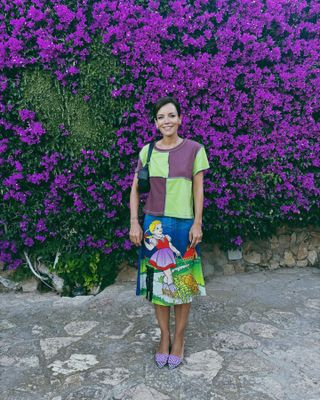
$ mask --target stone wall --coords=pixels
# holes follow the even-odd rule
[[[276,229],[276,234],[271,236],[270,238],[245,241],[239,251],[222,251],[216,243],[210,244],[206,243],[202,245],[202,254],[204,275],[207,276],[218,273],[219,274],[230,275],[237,272],[258,271],[264,269],[272,270],[282,267],[304,267],[309,266],[320,267],[320,227],[315,227],[310,225],[305,228],[293,228],[285,225]]]

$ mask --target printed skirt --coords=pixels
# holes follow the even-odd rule
[[[169,217],[157,217],[146,214],[144,218],[143,228],[144,234],[142,246],[140,246],[136,290],[136,295],[144,295],[151,303],[168,306],[178,304],[191,303],[193,296],[202,296],[206,295],[205,285],[202,268],[199,244],[194,248],[190,248],[189,235],[189,231],[193,223],[193,219],[185,219]]]

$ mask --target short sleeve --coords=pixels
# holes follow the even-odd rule
[[[197,174],[199,172],[210,168],[210,167],[206,153],[205,149],[202,145],[201,147],[197,153],[194,161],[193,170],[193,176]]]
[[[139,157],[135,171],[135,172],[139,172],[145,165],[147,161],[148,150],[149,148],[149,144],[147,145],[145,145],[141,150],[139,154]]]

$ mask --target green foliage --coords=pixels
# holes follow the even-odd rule
[[[59,134],[59,125],[63,124],[70,134],[67,140],[71,155],[79,153],[83,147],[95,150],[109,148],[114,141],[114,134],[124,111],[130,109],[130,99],[114,99],[111,94],[115,86],[122,83],[120,63],[96,37],[91,46],[90,55],[87,60],[79,65],[80,73],[77,85],[77,93],[73,93],[69,88],[62,86],[56,78],[49,72],[42,69],[38,66],[26,68],[22,73],[20,89],[20,98],[17,104],[20,109],[33,109],[37,114],[38,119],[42,122],[49,135],[53,139],[51,145],[57,151],[62,150],[56,147],[54,137]],[[115,80],[113,83],[109,81],[112,76]],[[87,101],[85,96],[89,97]]]
[[[100,290],[113,283],[117,274],[117,266],[109,262],[111,260],[98,251],[87,252],[79,255],[71,254],[62,254],[54,269],[51,266],[50,270],[54,272],[64,279],[65,283],[64,290],[64,295],[71,295],[73,289],[78,286],[82,286],[86,291],[87,293],[92,289],[100,285]]]
[[[29,267],[25,264],[26,265],[23,265],[19,268],[15,270],[14,269],[10,275],[10,280],[12,280],[16,282],[20,282],[28,279],[34,276]]]

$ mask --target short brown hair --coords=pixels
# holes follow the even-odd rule
[[[174,98],[170,96],[166,96],[159,99],[158,99],[153,108],[153,118],[155,119],[157,118],[157,114],[160,108],[167,104],[171,103],[175,106],[179,117],[180,117],[181,113],[181,108],[179,102]]]

